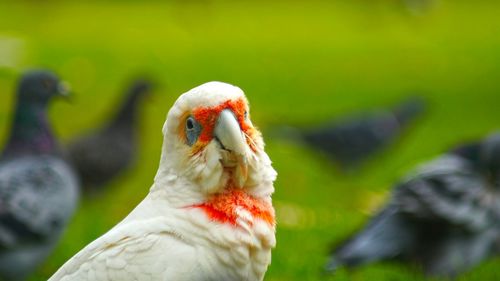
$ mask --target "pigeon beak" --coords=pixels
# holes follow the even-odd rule
[[[223,149],[230,152],[236,157],[238,170],[237,168],[238,177],[244,182],[246,180],[248,173],[247,148],[246,140],[238,122],[232,111],[227,108],[220,113],[214,131],[214,136],[220,143]]]
[[[70,83],[64,82],[66,81],[61,81],[57,86],[57,91],[60,96],[68,100],[70,99],[71,95],[71,88],[69,84]]]

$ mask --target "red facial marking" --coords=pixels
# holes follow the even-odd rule
[[[263,200],[254,197],[245,192],[243,189],[231,188],[223,192],[224,193],[214,195],[205,203],[193,206],[193,207],[202,209],[210,220],[222,223],[228,223],[233,225],[237,225],[238,214],[236,209],[241,208],[249,212],[254,219],[261,219],[273,227],[275,224],[275,219],[274,210],[270,204]]]
[[[221,111],[226,109],[230,109],[234,114],[243,132],[249,137],[253,137],[255,133],[255,129],[245,121],[245,113],[247,110],[245,99],[241,98],[236,100],[229,100],[219,105],[212,107],[201,107],[194,109],[192,113],[195,119],[200,123],[202,127],[202,131],[199,137],[198,142],[202,143],[206,143],[212,140],[214,127]],[[251,140],[247,139],[248,144],[250,145],[251,149],[255,151],[255,148]]]

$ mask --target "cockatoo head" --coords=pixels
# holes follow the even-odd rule
[[[169,112],[163,129],[164,143],[159,172],[157,177],[181,178],[186,181],[186,185],[174,187],[177,194],[184,194],[186,198],[192,198],[194,202],[202,200],[212,195],[224,192],[229,189],[243,190],[254,197],[269,197],[273,191],[273,182],[277,174],[271,166],[271,162],[264,150],[264,143],[260,133],[251,123],[248,102],[242,90],[235,86],[219,82],[210,82],[195,88],[180,96]]]

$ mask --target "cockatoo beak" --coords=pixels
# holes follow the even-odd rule
[[[238,168],[237,171],[238,177],[242,184],[246,180],[248,172],[247,151],[247,145],[245,137],[235,116],[231,110],[227,109],[221,111],[214,129],[214,136],[220,143],[223,149],[233,154],[236,159]]]

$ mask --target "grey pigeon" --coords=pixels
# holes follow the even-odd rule
[[[425,105],[423,99],[416,97],[412,97],[407,99],[390,110],[380,110],[369,113],[349,116],[343,118],[312,129],[299,129],[289,128],[284,131],[289,138],[290,134],[292,138],[297,139],[327,156],[344,170],[351,170],[359,167],[363,162],[395,141],[403,132],[406,127],[417,117],[423,112]]]
[[[388,204],[358,233],[335,248],[326,269],[333,271],[341,266],[354,267],[381,260],[394,260],[415,263],[421,267],[427,275],[453,277],[471,268],[489,257],[499,254],[500,230],[500,133],[496,133],[479,142],[463,146],[453,150],[417,169],[414,173],[397,185]]]
[[[60,237],[74,211],[77,204],[79,190],[77,178],[71,168],[61,157],[61,151],[51,129],[47,116],[47,107],[52,98],[58,95],[64,94],[62,85],[54,74],[46,71],[32,71],[25,74],[20,81],[10,135],[7,144],[0,157],[0,280],[24,280],[50,254]]]
[[[137,152],[138,122],[137,117],[140,104],[142,99],[148,94],[151,89],[151,84],[145,80],[136,80],[126,91],[124,100],[116,113],[106,125],[95,131],[74,140],[68,146],[68,156],[78,173],[82,181],[83,187],[90,191],[95,191],[100,187],[112,180],[132,164]]]

